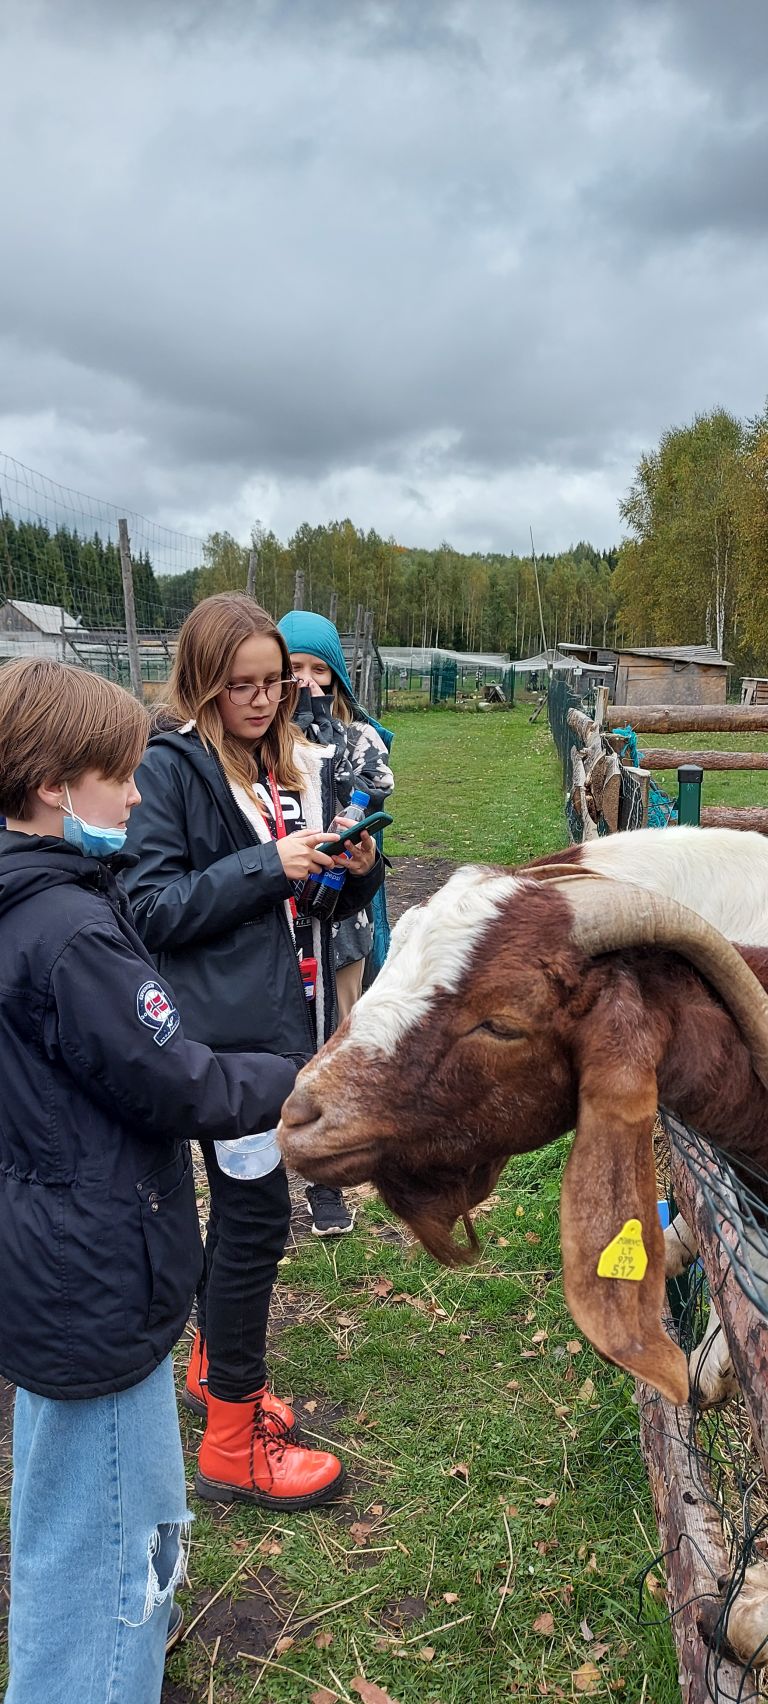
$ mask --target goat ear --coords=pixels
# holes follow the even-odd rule
[[[637,1057],[637,1032],[614,1069],[606,1058],[604,1032],[602,1056],[585,1049],[580,1084],[576,1137],[564,1176],[561,1198],[561,1233],[565,1297],[574,1320],[602,1355],[651,1384],[676,1405],[688,1401],[689,1384],[686,1358],[661,1328],[665,1279],[664,1240],[658,1214],[652,1135],[657,1107],[657,1085],[652,1059],[626,1064],[628,1050]]]

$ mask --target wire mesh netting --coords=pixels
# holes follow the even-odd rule
[[[33,655],[78,663],[127,684],[130,678],[118,529],[119,519],[127,520],[142,674],[146,681],[167,679],[175,636],[190,607],[186,580],[203,562],[203,541],[173,531],[139,515],[59,484],[0,452],[0,663],[14,657]]]
[[[768,1320],[768,1172],[751,1160],[727,1157],[666,1109],[660,1114],[664,1135],[693,1178],[714,1238],[719,1267],[708,1259],[708,1277],[698,1259],[683,1277],[667,1286],[678,1340],[690,1363],[691,1401],[689,1409],[665,1410],[673,1416],[666,1438],[686,1455],[690,1486],[684,1501],[709,1506],[721,1527],[728,1570],[716,1578],[707,1554],[690,1531],[682,1534],[673,1550],[693,1546],[705,1585],[694,1599],[674,1604],[673,1619],[693,1605],[706,1638],[704,1673],[709,1696],[719,1704],[743,1704],[768,1695],[767,1669],[756,1682],[754,1671],[768,1660],[768,1640],[757,1633],[746,1661],[734,1664],[727,1636],[729,1618],[742,1591],[747,1571],[768,1560],[768,1489],[752,1429],[759,1425],[759,1402],[747,1402],[730,1363],[724,1337],[714,1335],[720,1320],[712,1306],[721,1300],[730,1274],[759,1317],[751,1329],[762,1333]],[[667,1618],[670,1612],[644,1590],[651,1570],[672,1560],[670,1552],[660,1551],[641,1575],[641,1620]],[[718,1392],[712,1387],[715,1370],[724,1392],[718,1406],[706,1406]],[[668,1215],[676,1211],[669,1184],[669,1167],[666,1174]],[[650,1401],[658,1422],[660,1397]],[[763,1612],[762,1627],[768,1625],[768,1613]]]

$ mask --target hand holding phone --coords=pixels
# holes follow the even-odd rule
[[[372,834],[392,824],[394,818],[383,811],[373,813],[340,832],[331,839],[317,843],[316,850],[334,857],[341,855],[348,843],[357,843],[363,834],[368,833]]]

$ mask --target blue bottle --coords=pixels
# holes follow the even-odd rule
[[[302,911],[313,918],[328,922],[335,912],[346,877],[344,869],[335,866],[319,875],[310,876],[302,901]],[[328,830],[329,838],[333,832],[340,832],[345,823],[359,822],[366,816],[370,802],[369,794],[357,788],[353,793],[350,803],[335,817]]]

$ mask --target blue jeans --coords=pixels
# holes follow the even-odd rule
[[[13,1441],[14,1471],[11,1505],[11,1597],[9,1631],[10,1681],[5,1704],[160,1704],[167,1630],[174,1590],[184,1571],[183,1538],[189,1515],[170,1355],[149,1377],[127,1391],[84,1401],[49,1400],[17,1389]]]

